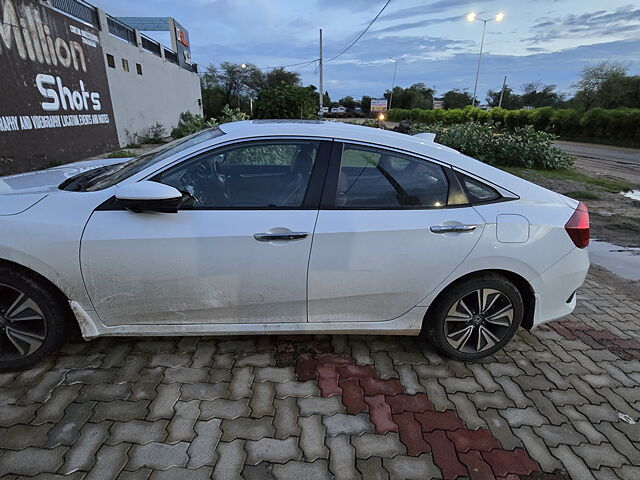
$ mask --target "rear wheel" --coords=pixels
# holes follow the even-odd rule
[[[23,370],[32,366],[42,360],[62,344],[66,336],[68,311],[61,296],[54,289],[21,270],[12,269],[3,265],[0,269],[0,372]]]
[[[513,337],[520,325],[523,317],[523,301],[519,291],[507,278],[497,274],[487,274],[469,278],[454,285],[441,296],[430,311],[422,333],[444,355],[457,360],[474,360],[490,355],[503,347]]]

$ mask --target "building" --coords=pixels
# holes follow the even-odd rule
[[[191,62],[189,34],[174,18],[117,18],[81,0],[0,0],[0,109],[0,174],[22,171],[80,159],[135,142],[152,128],[159,126],[167,136],[177,123],[180,113],[187,111],[202,115],[201,91],[197,65]],[[170,31],[171,48],[144,35],[143,31]]]

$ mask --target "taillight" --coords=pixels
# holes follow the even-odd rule
[[[573,242],[578,248],[584,248],[588,246],[590,234],[589,215],[587,207],[583,202],[580,202],[574,213],[567,222],[565,226],[565,229]]]

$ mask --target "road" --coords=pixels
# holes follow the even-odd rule
[[[575,157],[576,161],[576,167],[586,172],[593,173],[614,178],[631,183],[635,185],[640,185],[640,149],[634,149],[611,146],[580,143],[561,141],[557,141],[553,143],[559,148]]]

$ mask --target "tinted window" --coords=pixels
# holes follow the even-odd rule
[[[467,192],[468,199],[472,203],[479,203],[492,201],[501,198],[500,194],[493,188],[479,181],[465,175],[460,175],[462,178],[462,182]]]
[[[319,141],[280,141],[278,142],[256,142],[217,149],[161,173],[154,180],[173,186],[185,194],[188,198],[183,206],[196,208],[245,207],[298,207],[302,205],[319,148]]]
[[[341,165],[336,196],[336,206],[355,207],[399,207],[404,206],[441,207],[447,204],[448,181],[443,170],[440,166],[421,160],[390,152],[349,145],[345,145],[342,152]]]

